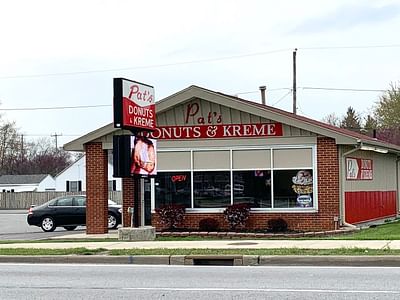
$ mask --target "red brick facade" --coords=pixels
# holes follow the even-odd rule
[[[334,139],[321,137],[317,142],[317,161],[318,183],[318,212],[308,213],[276,213],[270,212],[266,213],[260,212],[252,212],[247,224],[247,229],[266,229],[268,220],[275,218],[282,218],[286,220],[290,229],[294,230],[309,231],[322,231],[335,229],[334,217],[339,217],[339,164],[338,149]],[[228,229],[228,224],[224,219],[222,213],[187,213],[184,222],[183,227],[190,228],[198,228],[199,221],[204,218],[211,217],[219,221],[221,228]],[[153,227],[161,228],[160,223],[156,215],[153,213],[152,218]]]
[[[86,206],[86,232],[89,234],[100,234],[108,232],[108,222],[107,218],[108,214],[108,160],[107,151],[102,149],[102,143],[89,143],[85,145],[86,155],[86,175],[87,173],[86,188],[87,199]]]
[[[318,231],[331,230],[335,228],[334,217],[339,217],[339,159],[337,146],[332,138],[318,138],[317,145],[318,196],[318,212],[308,213],[292,213],[252,212],[247,224],[247,229],[266,229],[268,219],[275,218],[283,218],[288,222],[289,228],[293,230],[312,231]],[[106,151],[102,149],[102,143],[90,143],[86,145],[87,203],[87,233],[94,234],[107,233],[107,203],[108,193],[107,168],[108,164]],[[124,178],[122,182],[123,196],[123,226],[128,227],[131,225],[131,220],[127,210],[128,207],[133,207],[134,203],[135,186],[133,178]],[[198,228],[199,221],[204,218],[211,217],[218,220],[222,228],[228,229],[228,224],[224,219],[222,213],[187,213],[185,217],[183,227],[190,228]],[[154,213],[151,218],[154,227],[161,228],[160,222]]]

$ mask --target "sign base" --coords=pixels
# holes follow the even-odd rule
[[[156,236],[156,234],[155,227],[149,226],[145,226],[141,227],[127,227],[119,228],[118,231],[118,240],[129,241],[151,241],[155,240]]]

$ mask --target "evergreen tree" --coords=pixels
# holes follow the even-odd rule
[[[369,130],[376,129],[377,127],[377,122],[375,118],[370,115],[368,115],[365,119],[364,129]]]
[[[342,128],[359,130],[361,128],[360,117],[358,113],[350,106],[351,107],[348,107],[346,115],[344,115],[340,123],[340,127]]]

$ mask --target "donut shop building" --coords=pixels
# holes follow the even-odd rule
[[[136,188],[133,178],[122,178],[123,226],[130,226],[130,216],[125,212],[138,200],[142,225],[153,225],[158,229],[162,229],[154,209],[166,204],[181,204],[187,208],[182,228],[197,229],[201,219],[211,217],[218,220],[222,228],[228,229],[228,223],[224,220],[223,211],[229,204],[246,203],[252,207],[246,229],[266,229],[268,219],[283,218],[288,224],[289,229],[305,231],[322,231],[333,230],[345,225],[394,218],[399,214],[399,163],[400,147],[354,132],[336,127],[265,105],[195,86],[191,86],[155,103],[156,129],[148,136],[157,141],[157,175],[152,178],[144,178]],[[109,155],[113,150],[113,136],[132,134],[109,124],[64,145],[65,150],[86,152],[87,200],[87,233],[107,233],[107,199],[108,195],[107,168]],[[135,194],[135,189],[140,189],[140,193]]]

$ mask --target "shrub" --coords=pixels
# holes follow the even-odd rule
[[[218,231],[220,227],[218,220],[217,220],[213,218],[203,218],[205,219],[201,219],[199,223],[199,230],[202,231]]]
[[[288,227],[288,226],[287,222],[283,219],[282,218],[278,218],[276,219],[272,219],[268,220],[268,230],[275,233],[276,232],[283,232],[287,231]]]
[[[155,209],[156,214],[159,216],[161,223],[169,229],[174,229],[178,227],[182,222],[184,218],[185,212],[185,207],[182,205],[168,204],[170,205],[165,205]]]
[[[225,218],[229,224],[231,230],[235,230],[237,228],[236,227],[245,225],[250,213],[250,206],[246,204],[234,204],[229,206],[225,209],[223,213]]]

